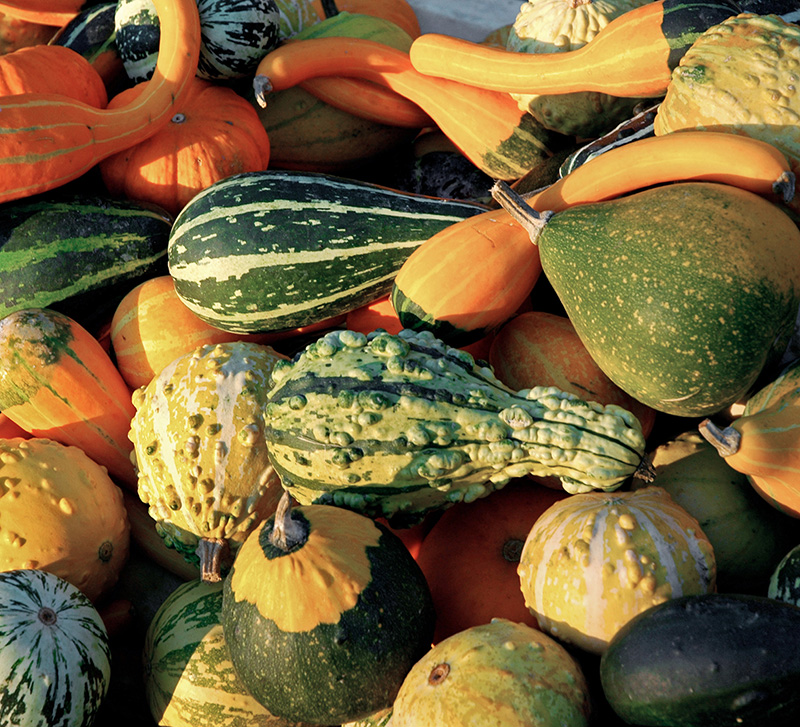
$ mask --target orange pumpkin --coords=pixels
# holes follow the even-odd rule
[[[266,131],[252,105],[232,89],[194,77],[190,82],[169,123],[144,141],[104,159],[99,166],[104,182],[111,193],[153,203],[176,215],[192,197],[215,182],[238,173],[262,170],[269,164],[270,142]],[[109,110],[131,105],[145,90],[149,80],[119,93],[108,104]]]
[[[493,617],[502,617],[538,628],[537,621],[525,605],[517,571],[522,546],[533,524],[549,506],[568,496],[566,492],[553,490],[525,480],[515,480],[489,496],[470,503],[457,503],[443,513],[422,542],[417,559],[428,581],[437,611],[437,621],[434,639],[435,643],[463,629],[489,622]]]
[[[59,93],[97,108],[105,108],[108,102],[106,87],[103,79],[89,61],[72,49],[63,46],[38,44],[17,49],[0,57],[0,97],[28,93]]]

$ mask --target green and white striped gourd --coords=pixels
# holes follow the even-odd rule
[[[639,421],[624,408],[584,401],[552,386],[515,392],[500,382],[489,368],[477,365],[470,354],[450,347],[430,333],[405,330],[394,336],[379,330],[366,335],[352,331],[331,331],[307,346],[294,360],[277,363],[265,412],[268,452],[286,490],[302,504],[318,503],[344,506],[371,516],[385,516],[395,522],[418,519],[423,513],[484,496],[515,478],[530,474],[559,477],[567,491],[614,490],[642,467],[645,442]]]
[[[487,210],[482,204],[412,194],[360,181],[320,173],[267,170],[236,175],[217,182],[195,196],[182,210],[173,225],[168,246],[168,265],[179,297],[193,313],[216,328],[241,333],[256,333],[285,330],[310,325],[365,305],[390,292],[395,275],[411,253],[434,234],[456,222]]]
[[[133,392],[134,415],[129,433],[138,476],[138,491],[166,544],[182,553],[187,560],[200,565],[203,580],[217,580],[248,533],[275,510],[283,490],[268,458],[263,435],[263,412],[271,370],[284,357],[267,346],[241,341],[202,345],[181,356],[165,367],[150,383]]]
[[[223,597],[222,582],[208,583],[201,580],[192,580],[178,586],[163,602],[155,614],[147,630],[143,647],[144,687],[149,710],[156,724],[172,727],[289,727],[294,724],[273,715],[250,695],[236,674],[224,636],[220,618]]]
[[[108,633],[98,612],[91,602],[79,589],[60,577],[42,570],[19,569],[0,573],[0,724],[16,727],[87,727],[93,725],[108,690],[111,673]]]
[[[220,81],[245,77],[253,72],[263,56],[278,44],[281,17],[275,0],[197,0],[201,26],[201,44],[197,75],[203,79]],[[158,16],[151,0],[118,0],[115,17],[116,41],[127,75],[136,83],[149,79],[154,71],[158,52],[160,32]]]

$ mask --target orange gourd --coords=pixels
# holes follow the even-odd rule
[[[40,44],[18,49],[0,57],[0,97],[28,93],[60,93],[97,108],[105,108],[108,101],[106,87],[102,78],[88,60],[73,50],[62,46]]]
[[[60,186],[81,176],[103,159],[144,140],[168,123],[189,82],[195,76],[200,45],[200,25],[196,0],[154,0],[161,27],[158,61],[154,76],[146,91],[128,105],[114,109],[99,109],[60,94],[23,94],[0,97],[0,202],[22,198]]]
[[[537,622],[526,606],[520,587],[517,569],[523,544],[534,522],[549,506],[568,496],[564,490],[556,491],[525,480],[513,480],[503,488],[480,500],[469,503],[457,503],[442,513],[423,540],[416,558],[430,587],[437,613],[434,643],[469,627],[487,623],[493,618],[502,617],[538,628]]]
[[[569,318],[544,311],[529,311],[513,317],[495,335],[489,355],[489,361],[499,379],[514,390],[528,389],[537,386],[554,386],[587,400],[596,401],[604,405],[614,404],[629,410],[639,419],[645,438],[652,431],[656,416],[655,410],[635,400],[610,380],[588,353]]]
[[[417,104],[475,165],[491,176],[506,180],[517,179],[553,155],[550,147],[563,142],[555,135],[545,130],[506,93],[477,88],[466,84],[423,75],[413,68],[407,53],[381,43],[361,38],[341,37],[319,37],[286,43],[267,54],[258,66],[254,82],[256,100],[263,105],[266,92],[285,90],[313,78],[328,76],[350,76],[380,83]]]
[[[146,139],[101,161],[99,167],[105,185],[112,194],[159,205],[174,216],[198,193],[215,182],[238,173],[264,170],[268,167],[270,147],[268,135],[252,105],[232,89],[194,77],[174,109],[175,113],[167,124]],[[131,104],[146,91],[149,80],[116,94],[107,105],[110,110]]]
[[[51,25],[26,21],[0,12],[0,55],[4,55],[20,48],[43,44],[51,40],[59,29]]]
[[[14,312],[0,320],[0,410],[20,427],[36,437],[47,438],[82,449],[95,462],[106,467],[111,476],[135,490],[137,479],[130,457],[133,448],[128,438],[130,423],[135,411],[131,399],[131,393],[112,361],[94,336],[68,316],[48,309],[30,308]]]
[[[52,26],[63,26],[77,15],[85,3],[85,0],[0,0],[0,13],[28,22]]]
[[[421,31],[417,15],[412,5],[405,0],[336,0],[335,4],[338,11],[367,14],[386,19],[396,24],[408,33],[413,38],[419,37]],[[321,20],[326,17],[321,0],[312,0],[312,5]]]

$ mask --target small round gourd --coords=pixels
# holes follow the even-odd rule
[[[716,564],[711,544],[695,519],[660,487],[650,486],[643,489],[610,493],[593,492],[574,495],[551,506],[535,522],[525,542],[518,569],[521,587],[528,607],[535,615],[542,631],[590,653],[602,654],[617,631],[638,613],[677,596],[699,594],[714,591],[716,582]]]
[[[108,633],[97,610],[84,594],[65,580],[49,572],[32,569],[17,569],[0,573],[0,724],[18,727],[92,727],[109,687],[111,671]]]
[[[92,601],[96,601],[116,583],[129,554],[130,529],[121,489],[110,478],[106,469],[89,458],[82,449],[39,437],[24,438],[0,439],[0,494],[2,498],[0,515],[0,570],[37,569],[48,571],[68,581]]]
[[[584,727],[589,724],[589,695],[586,681],[579,665],[564,647],[551,637],[532,627],[497,617],[488,623],[463,630],[438,643],[412,667],[404,680],[394,704],[391,727],[463,727],[467,725],[500,725],[506,727]]]
[[[800,543],[789,551],[780,561],[772,573],[769,581],[767,593],[768,597],[795,605],[800,607]]]
[[[225,637],[236,672],[252,696],[274,714],[290,720],[329,725],[358,720],[391,706],[406,673],[430,646],[435,620],[434,604],[423,574],[401,540],[381,524],[361,514],[331,505],[312,505],[289,508],[290,498],[285,494],[275,515],[260,525],[243,543],[224,582],[221,618]]]

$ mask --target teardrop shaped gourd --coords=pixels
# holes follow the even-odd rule
[[[498,184],[492,192],[528,229],[539,250],[542,267],[585,346],[605,374],[632,397],[654,409],[679,416],[701,416],[716,412],[738,400],[750,389],[765,366],[783,353],[793,329],[800,300],[800,230],[778,206],[751,192],[730,185],[705,182],[680,182],[647,189],[607,201],[572,206],[559,212],[539,215],[506,185]]]
[[[149,137],[170,120],[187,84],[195,75],[199,53],[200,25],[196,0],[153,0],[161,19],[162,30],[159,60],[153,80],[146,91],[129,104],[117,109],[99,109],[60,94],[22,94],[2,97],[2,113],[0,117],[0,202],[22,198],[60,186],[81,176],[103,159]]]
[[[332,331],[310,344],[292,361],[277,364],[265,412],[267,449],[286,490],[302,504],[335,504],[373,516],[385,516],[392,526],[461,501],[470,502],[506,484],[512,478],[532,473],[558,476],[567,491],[612,490],[643,468],[644,439],[639,421],[624,408],[584,401],[559,389],[541,387],[515,392],[502,384],[488,367],[478,366],[470,354],[448,346],[428,332],[402,331],[395,336],[379,330],[366,335],[351,331]]]
[[[716,562],[712,545],[694,517],[676,503],[662,487],[649,486],[641,489],[610,493],[594,492],[577,494],[551,505],[534,523],[524,544],[518,568],[520,584],[526,603],[544,632],[589,653],[602,654],[619,629],[638,614],[677,596],[714,592],[716,585]]]
[[[247,534],[275,511],[282,489],[268,458],[263,433],[262,411],[271,370],[282,357],[269,347],[246,342],[225,342],[201,346],[176,358],[147,385],[136,390],[132,396],[136,411],[129,428],[138,476],[138,492],[166,543],[200,566],[202,579],[210,581],[220,580]]]

